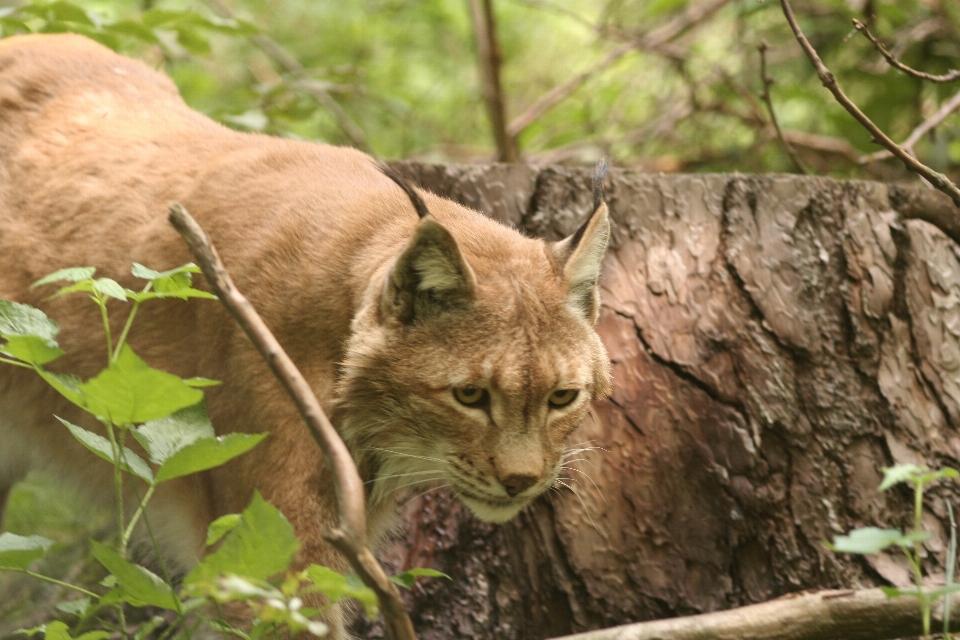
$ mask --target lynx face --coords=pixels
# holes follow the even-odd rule
[[[344,432],[372,488],[373,503],[395,498],[396,492],[447,486],[480,518],[498,523],[509,519],[538,495],[553,486],[560,470],[565,438],[583,419],[592,400],[608,393],[609,377],[606,353],[592,328],[597,312],[596,281],[608,234],[606,207],[602,205],[573,238],[552,245],[511,235],[511,252],[499,248],[504,261],[481,261],[476,257],[497,249],[497,237],[469,237],[459,243],[443,223],[429,216],[422,220],[411,241],[390,266],[383,285],[371,291],[354,324],[340,394],[345,411]],[[456,233],[458,220],[455,216],[445,223]]]

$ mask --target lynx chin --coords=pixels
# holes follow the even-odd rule
[[[568,435],[610,387],[607,355],[594,329],[599,305],[597,282],[611,227],[602,201],[575,234],[557,243],[532,239],[462,206],[419,190],[412,199],[367,156],[355,150],[231,131],[187,107],[169,78],[78,35],[27,35],[0,40],[0,297],[38,306],[60,324],[64,356],[54,368],[89,378],[105,365],[99,312],[80,295],[47,300],[48,289],[28,289],[32,282],[64,266],[96,266],[99,273],[132,287],[131,262],[162,270],[190,262],[190,254],[165,217],[169,203],[179,200],[208,232],[236,281],[304,373],[353,453],[367,487],[370,539],[379,540],[391,527],[398,496],[446,485],[481,519],[503,523],[555,483]],[[208,411],[217,431],[271,432],[256,449],[220,468],[162,484],[149,509],[151,523],[167,560],[184,572],[203,554],[206,527],[215,517],[244,510],[256,488],[288,517],[302,542],[301,561],[345,568],[321,534],[337,518],[331,477],[295,409],[242,333],[217,303],[165,301],[143,306],[130,346],[152,365],[184,377],[201,376],[224,382],[207,393]],[[52,471],[101,501],[111,499],[112,470],[64,433],[54,414],[98,432],[98,425],[53,392],[32,371],[0,365],[0,514],[11,487],[33,467]]]

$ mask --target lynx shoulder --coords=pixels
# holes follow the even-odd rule
[[[343,435],[368,486],[369,521],[374,539],[388,529],[397,497],[410,487],[448,486],[482,520],[505,521],[555,483],[566,437],[586,415],[590,401],[609,392],[608,358],[593,328],[598,312],[597,279],[610,227],[602,203],[576,234],[556,244],[528,238],[480,214],[426,192],[419,192],[429,214],[419,217],[407,195],[367,156],[353,150],[230,131],[186,107],[167,77],[79,36],[19,36],[0,41],[0,297],[37,305],[61,325],[65,355],[57,365],[87,379],[104,364],[98,312],[87,301],[68,296],[48,301],[29,285],[63,266],[97,266],[98,272],[132,286],[128,273],[133,261],[161,270],[189,262],[188,252],[165,218],[169,203],[180,200],[211,236],[234,278],[302,370]],[[259,447],[223,467],[164,484],[152,503],[151,524],[168,557],[184,571],[202,555],[206,526],[217,516],[243,510],[256,488],[291,520],[303,544],[303,560],[338,566],[340,562],[321,536],[336,514],[330,475],[295,411],[244,336],[216,303],[168,301],[144,308],[132,346],[150,364],[185,377],[200,376],[224,381],[208,392],[208,413],[219,431],[271,432]],[[51,391],[30,371],[0,365],[0,510],[10,487],[32,467],[52,471],[104,500],[110,496],[111,470],[64,434],[53,413],[94,430],[98,427]]]

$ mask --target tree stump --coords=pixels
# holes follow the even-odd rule
[[[586,447],[558,486],[505,526],[482,524],[443,491],[418,497],[404,505],[405,535],[380,553],[397,571],[420,565],[440,569],[454,579],[422,581],[407,596],[420,638],[537,639],[631,622],[726,609],[806,589],[909,584],[907,565],[898,552],[867,557],[835,555],[822,543],[857,526],[907,527],[912,517],[911,494],[904,485],[880,494],[881,467],[908,461],[936,467],[960,463],[960,249],[936,228],[918,220],[901,220],[884,184],[777,175],[654,175],[614,169],[606,187],[614,230],[602,277],[603,307],[598,327],[613,364],[614,392],[571,437],[570,446]],[[447,166],[397,164],[398,170],[425,188],[485,212],[532,235],[556,240],[572,232],[591,209],[590,169],[515,165]],[[946,501],[957,493],[950,485],[929,490],[923,522],[929,531],[927,569],[938,580],[949,535]],[[375,638],[379,628],[359,620],[356,631]]]

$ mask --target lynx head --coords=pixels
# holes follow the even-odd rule
[[[599,200],[591,216],[572,236],[555,244],[529,238],[448,201],[430,197],[430,211],[417,193],[403,184],[421,217],[406,245],[384,265],[372,282],[363,307],[355,318],[339,391],[338,411],[344,435],[371,487],[371,505],[384,500],[405,488],[449,487],[482,520],[504,522],[555,482],[560,471],[565,439],[586,415],[590,401],[607,395],[610,385],[607,355],[593,327],[599,313],[597,282],[610,231],[606,205]]]

